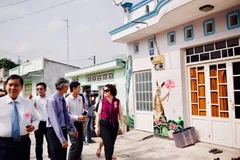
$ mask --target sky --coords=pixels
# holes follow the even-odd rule
[[[69,23],[69,64],[81,67],[93,65],[93,60],[89,60],[95,55],[96,57],[96,63],[104,62],[112,59],[112,57],[123,54],[127,54],[127,49],[126,44],[117,43],[111,41],[110,31],[122,25],[123,25],[124,15],[123,9],[119,6],[114,6],[112,0],[0,0],[0,58],[7,58],[17,63],[20,56],[21,62],[42,57],[67,64],[67,26],[64,19],[68,19]],[[63,5],[41,12],[24,17],[23,16],[57,5],[61,4],[66,2],[70,2]],[[128,2],[135,4],[142,0],[128,0]],[[21,2],[14,5],[9,5],[17,2]],[[17,17],[22,17],[22,18],[11,20]]]

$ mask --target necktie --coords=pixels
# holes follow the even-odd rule
[[[17,108],[16,103],[15,101],[12,101],[13,105],[12,120],[12,137],[16,138],[18,137],[20,133],[19,120],[19,116]]]
[[[87,107],[87,108],[90,107],[90,96],[88,95],[86,95],[87,99],[87,104],[88,102]]]
[[[70,123],[68,113],[65,99],[64,98],[62,99],[63,105],[63,112],[66,125],[69,125]]]

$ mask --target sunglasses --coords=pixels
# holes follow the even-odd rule
[[[37,88],[36,90],[38,91],[39,90],[43,90],[43,88]]]
[[[111,90],[107,89],[105,90],[103,91],[105,92],[109,92]]]

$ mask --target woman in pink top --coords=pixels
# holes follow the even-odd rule
[[[101,136],[103,140],[105,153],[105,159],[108,160],[112,160],[112,156],[114,151],[114,146],[118,132],[119,125],[118,120],[119,117],[122,125],[121,129],[122,135],[124,132],[124,121],[120,100],[115,97],[117,93],[117,91],[114,85],[108,84],[104,86],[104,97],[99,104],[98,112],[96,116],[96,126],[95,131],[97,135],[101,135]]]

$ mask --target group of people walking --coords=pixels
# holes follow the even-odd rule
[[[29,133],[34,131],[36,142],[36,146],[35,151],[37,160],[42,160],[44,135],[46,139],[47,145],[48,157],[52,160],[80,160],[81,158],[83,147],[83,142],[94,143],[91,137],[91,123],[94,115],[93,106],[94,103],[98,103],[98,111],[96,115],[96,123],[95,130],[96,134],[102,137],[106,160],[112,160],[113,157],[114,147],[119,128],[121,129],[121,133],[124,134],[124,120],[121,105],[119,99],[116,99],[117,91],[114,85],[108,84],[104,86],[104,96],[97,102],[90,97],[90,88],[86,88],[83,95],[80,95],[81,88],[80,83],[75,81],[70,83],[66,78],[60,78],[55,82],[56,92],[48,98],[46,94],[47,86],[44,82],[37,83],[36,88],[38,95],[34,97],[30,94],[28,98],[24,98],[19,95],[23,87],[24,82],[22,77],[17,75],[12,75],[7,78],[6,87],[7,95],[0,98],[0,160],[15,160],[19,159],[24,160],[30,160],[30,151],[31,141],[29,137]],[[68,138],[69,137],[71,144],[67,158],[67,148],[69,147]],[[121,122],[121,127],[119,127],[119,119]],[[67,94],[70,86],[70,94]],[[99,149],[98,149],[97,154],[98,152],[100,157]]]

